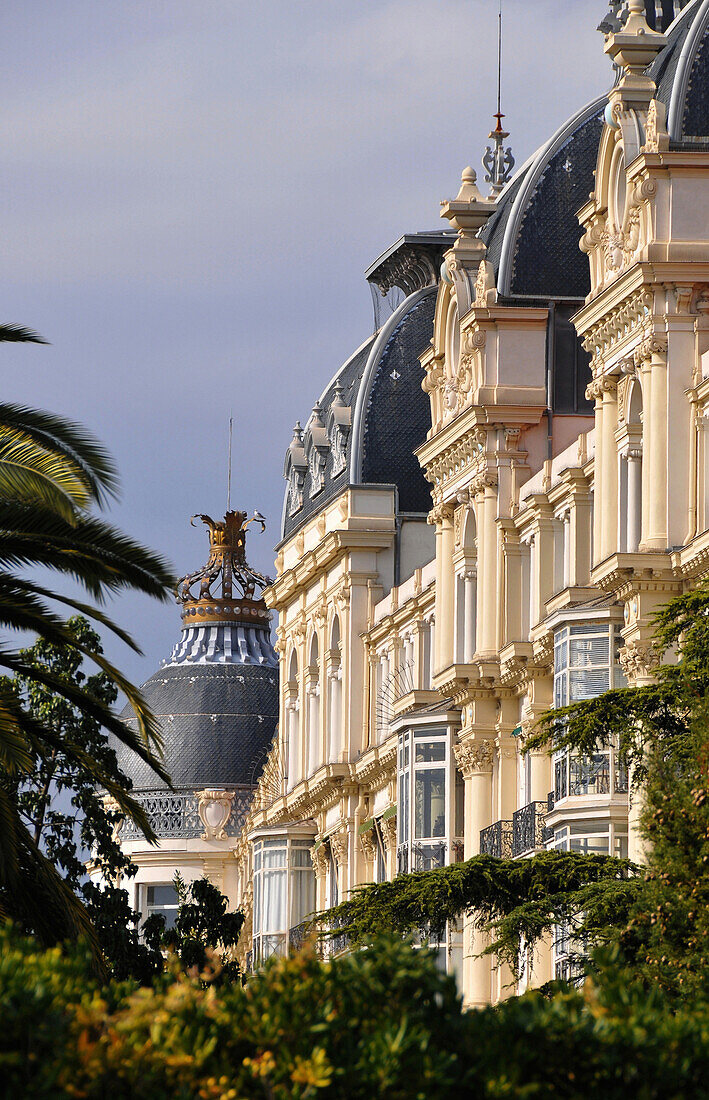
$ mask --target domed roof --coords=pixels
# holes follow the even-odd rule
[[[582,231],[576,215],[593,189],[596,160],[607,98],[604,94],[573,116],[526,162],[500,194],[498,208],[480,234],[487,246],[487,258],[494,268],[498,293],[506,298],[584,298],[590,291],[588,261],[578,247]],[[691,0],[666,31],[668,42],[648,70],[657,85],[657,96],[668,106],[668,127],[674,147],[688,141],[695,147],[709,141],[709,0]],[[655,25],[654,1],[648,7],[651,25]]]
[[[167,664],[148,679],[141,689],[148,705],[158,719],[164,741],[164,764],[175,788],[238,787],[254,786],[278,725],[278,672],[275,664],[261,665],[238,663],[187,663]],[[115,746],[121,769],[131,778],[135,790],[160,788],[165,786],[148,766],[128,748]],[[122,714],[126,723],[136,729],[137,722],[130,707],[126,707]]]
[[[366,276],[384,295],[397,286],[405,297],[375,334],[368,338],[335,374],[314,408],[303,430],[298,423],[286,455],[284,474],[289,483],[285,496],[282,523],[282,538],[288,538],[329,501],[352,484],[394,484],[398,491],[398,505],[400,512],[427,513],[431,506],[430,487],[414,454],[431,427],[430,402],[421,385],[425,375],[418,359],[431,340],[437,292],[438,271],[443,254],[455,236],[444,232],[406,235],[373,264]]]
[[[254,787],[278,725],[278,663],[269,635],[270,616],[259,591],[270,581],[248,566],[245,556],[245,531],[251,521],[242,512],[227,512],[224,521],[215,522],[208,516],[200,517],[210,529],[210,555],[206,566],[181,580],[177,597],[182,606],[183,632],[168,661],[141,686],[146,702],[158,720],[164,744],[163,762],[175,789],[199,789],[207,787]],[[163,789],[166,785],[134,752],[113,740],[121,770],[131,779],[135,791]],[[137,731],[137,721],[130,705],[121,713],[126,724]],[[263,524],[258,512],[253,519]]]

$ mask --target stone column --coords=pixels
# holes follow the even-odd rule
[[[617,547],[618,492],[617,477],[618,462],[615,434],[617,423],[617,378],[605,377],[600,380],[603,408],[600,448],[602,452],[601,483],[597,487],[595,500],[597,509],[601,510],[601,539],[599,560],[603,560],[613,553]],[[597,442],[596,456],[600,447]]]
[[[667,402],[667,375],[666,342],[653,336],[643,347],[650,353],[650,386],[651,400],[649,422],[649,435],[646,451],[649,468],[649,498],[648,517],[649,528],[644,538],[645,548],[663,550],[668,546],[667,518],[668,514],[668,471],[667,428],[668,407]]]
[[[467,665],[472,662],[475,651],[476,626],[477,570],[474,566],[466,569],[463,574],[464,592],[464,661]]]
[[[625,457],[627,465],[627,550],[631,553],[637,552],[641,540],[642,526],[642,447],[630,447]]]
[[[595,400],[595,438],[596,442],[594,458],[594,471],[593,544],[591,567],[602,559],[602,513],[599,500],[603,481],[603,449],[601,445],[601,440],[603,436],[603,410],[602,391],[600,387],[600,379],[594,379],[587,387],[585,393],[587,400]]]
[[[453,567],[454,537],[454,504],[440,504],[432,510],[429,519],[436,523],[436,619],[434,672],[437,673],[451,666],[454,661],[455,624],[454,609],[454,593],[455,577]]]
[[[491,823],[492,803],[492,768],[494,756],[494,745],[491,739],[479,740],[467,739],[456,746],[455,752],[458,768],[462,772],[465,784],[465,821],[464,854],[466,859],[480,853],[480,831]],[[492,969],[490,956],[480,956],[486,945],[486,936],[474,927],[474,917],[466,916],[464,920],[464,949],[463,994],[466,1007],[484,1007],[492,1002]]]
[[[316,884],[316,909],[321,910],[327,907],[328,901],[326,894],[326,878],[329,865],[329,859],[327,842],[321,842],[310,849],[311,860],[315,874]]]
[[[477,496],[482,498],[478,513],[478,566],[480,578],[480,599],[477,606],[479,624],[478,635],[478,648],[480,652],[488,655],[497,654],[497,545],[498,541],[497,522],[497,478],[492,470],[479,475],[474,482],[474,490]]]

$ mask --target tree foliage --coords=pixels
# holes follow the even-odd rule
[[[142,926],[145,943],[154,952],[170,951],[176,956],[185,972],[196,978],[201,972],[214,971],[210,979],[219,985],[239,979],[241,972],[234,953],[244,921],[242,910],[230,911],[227,897],[205,877],[188,884],[177,873],[174,880],[178,895],[178,909],[174,926],[168,929],[163,914],[152,914]],[[213,965],[215,951],[220,959],[215,971]]]
[[[0,670],[38,685],[124,741],[166,779],[159,757],[159,728],[137,689],[91,643],[76,638],[58,608],[68,608],[93,619],[137,650],[131,638],[97,607],[58,592],[33,578],[37,566],[77,582],[98,603],[111,593],[133,589],[165,600],[173,583],[167,562],[91,513],[115,495],[118,483],[115,468],[105,449],[77,425],[52,414],[9,403],[0,403],[0,625],[5,631],[0,643]],[[74,893],[27,825],[12,792],[42,759],[50,760],[56,751],[72,752],[76,763],[94,767],[94,780],[105,788],[150,837],[150,823],[139,805],[101,760],[91,760],[78,744],[64,745],[50,722],[44,722],[5,681],[0,686],[0,893],[26,914],[32,913],[35,932],[48,944],[61,937],[85,934],[96,944],[94,931]],[[127,729],[104,696],[38,662],[32,663],[9,643],[11,633],[29,630],[57,649],[73,645],[101,671],[131,702],[138,718],[138,733]],[[15,325],[1,325],[0,341],[43,342],[37,334]],[[32,569],[32,579],[22,574]]]
[[[613,743],[633,777],[634,797],[643,799],[642,830],[648,849],[647,865],[641,870],[624,860],[582,854],[545,852],[526,860],[503,861],[484,856],[433,871],[400,876],[392,882],[360,888],[336,909],[320,914],[316,920],[336,934],[346,933],[354,943],[364,942],[382,928],[403,933],[427,929],[435,938],[446,923],[469,913],[493,934],[490,950],[517,968],[521,944],[532,945],[557,925],[567,923],[593,967],[594,948],[615,944],[626,962],[649,986],[657,984],[674,996],[696,988],[709,995],[709,969],[706,951],[709,931],[709,582],[669,602],[657,617],[655,644],[658,659],[665,658],[652,685],[613,691],[544,715],[527,748],[564,748],[588,758],[600,747]]]
[[[194,978],[178,972],[146,989],[124,982],[101,989],[91,976],[88,956],[77,949],[38,951],[35,944],[6,929],[0,936],[0,1001],[3,1011],[0,1050],[3,1096],[61,1099],[114,1100],[318,1100],[420,1100],[474,1097],[484,1100],[628,1100],[694,1100],[705,1096],[709,1064],[709,1003],[697,997],[676,1003],[658,986],[649,988],[622,964],[617,949],[605,949],[596,977],[579,990],[559,990],[551,997],[533,992],[486,1010],[464,1013],[452,979],[439,971],[433,952],[414,950],[399,938],[379,938],[369,949],[322,964],[312,944],[291,958],[273,958],[244,986],[235,982],[216,988],[210,980],[218,963]]]

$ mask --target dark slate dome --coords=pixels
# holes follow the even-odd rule
[[[270,640],[270,615],[259,592],[270,580],[248,567],[245,556],[245,531],[249,523],[244,512],[228,512],[224,521],[215,522],[208,516],[200,517],[210,530],[210,555],[206,566],[181,580],[177,599],[182,605],[182,634],[168,661],[141,686],[146,702],[159,722],[164,744],[163,762],[175,788],[197,790],[207,787],[240,788],[255,786],[278,725],[278,661]],[[167,786],[133,751],[113,741],[119,764],[137,791],[156,790]],[[137,721],[130,705],[121,713],[126,724],[137,731]],[[198,595],[191,591],[199,584]],[[263,522],[257,512],[255,522]]]
[[[494,268],[498,293],[505,298],[554,298],[583,299],[590,291],[588,261],[578,247],[582,231],[576,215],[593,189],[596,160],[607,99],[605,95],[580,110],[529,159],[500,194],[498,208],[479,236],[486,242],[488,259]],[[674,147],[688,143],[697,148],[709,143],[709,0],[690,0],[675,19],[670,21],[679,4],[664,3],[662,23],[668,42],[648,70],[657,85],[657,97],[667,105],[669,133]],[[650,24],[654,28],[656,12],[654,3],[647,3]]]
[[[430,486],[414,453],[431,427],[430,402],[421,385],[425,374],[418,359],[432,338],[440,261],[456,236],[448,232],[406,234],[368,269],[367,277],[377,298],[390,296],[393,290],[402,299],[375,333],[342,366],[325,389],[303,429],[298,424],[286,456],[284,475],[289,483],[283,507],[282,536],[288,538],[350,484],[392,484],[397,487],[399,512],[427,513],[431,506]]]
[[[255,785],[267,751],[276,730],[278,718],[278,670],[272,665],[176,663],[167,665],[150,677],[141,688],[148,705],[159,720],[164,742],[164,764],[176,788],[239,787]],[[147,765],[128,749],[117,748],[120,767],[132,780],[135,789],[155,789],[164,785]],[[122,715],[128,725],[138,729],[131,707],[126,707]]]

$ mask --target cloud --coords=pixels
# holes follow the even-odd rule
[[[462,167],[482,156],[496,97],[496,6],[488,0],[263,0],[257,5],[241,0],[123,0],[119,5],[73,0],[50,6],[42,0],[8,0],[3,9],[3,63],[0,67],[1,231],[4,317],[38,327],[52,342],[51,348],[3,348],[5,396],[40,404],[83,419],[110,445],[123,475],[124,499],[115,520],[168,554],[182,572],[199,563],[204,546],[186,520],[191,513],[223,507],[227,420],[232,409],[237,419],[235,486],[239,498],[272,518],[269,532],[253,546],[257,565],[270,571],[283,494],[282,459],[295,417],[304,418],[328,379],[371,329],[371,306],[361,272],[402,232],[437,226],[440,199],[456,192]],[[505,0],[503,107],[519,165],[574,110],[610,83],[610,70],[587,2]],[[116,610],[141,639],[147,658],[126,663],[134,675],[148,674],[178,635],[177,611],[127,597]]]

